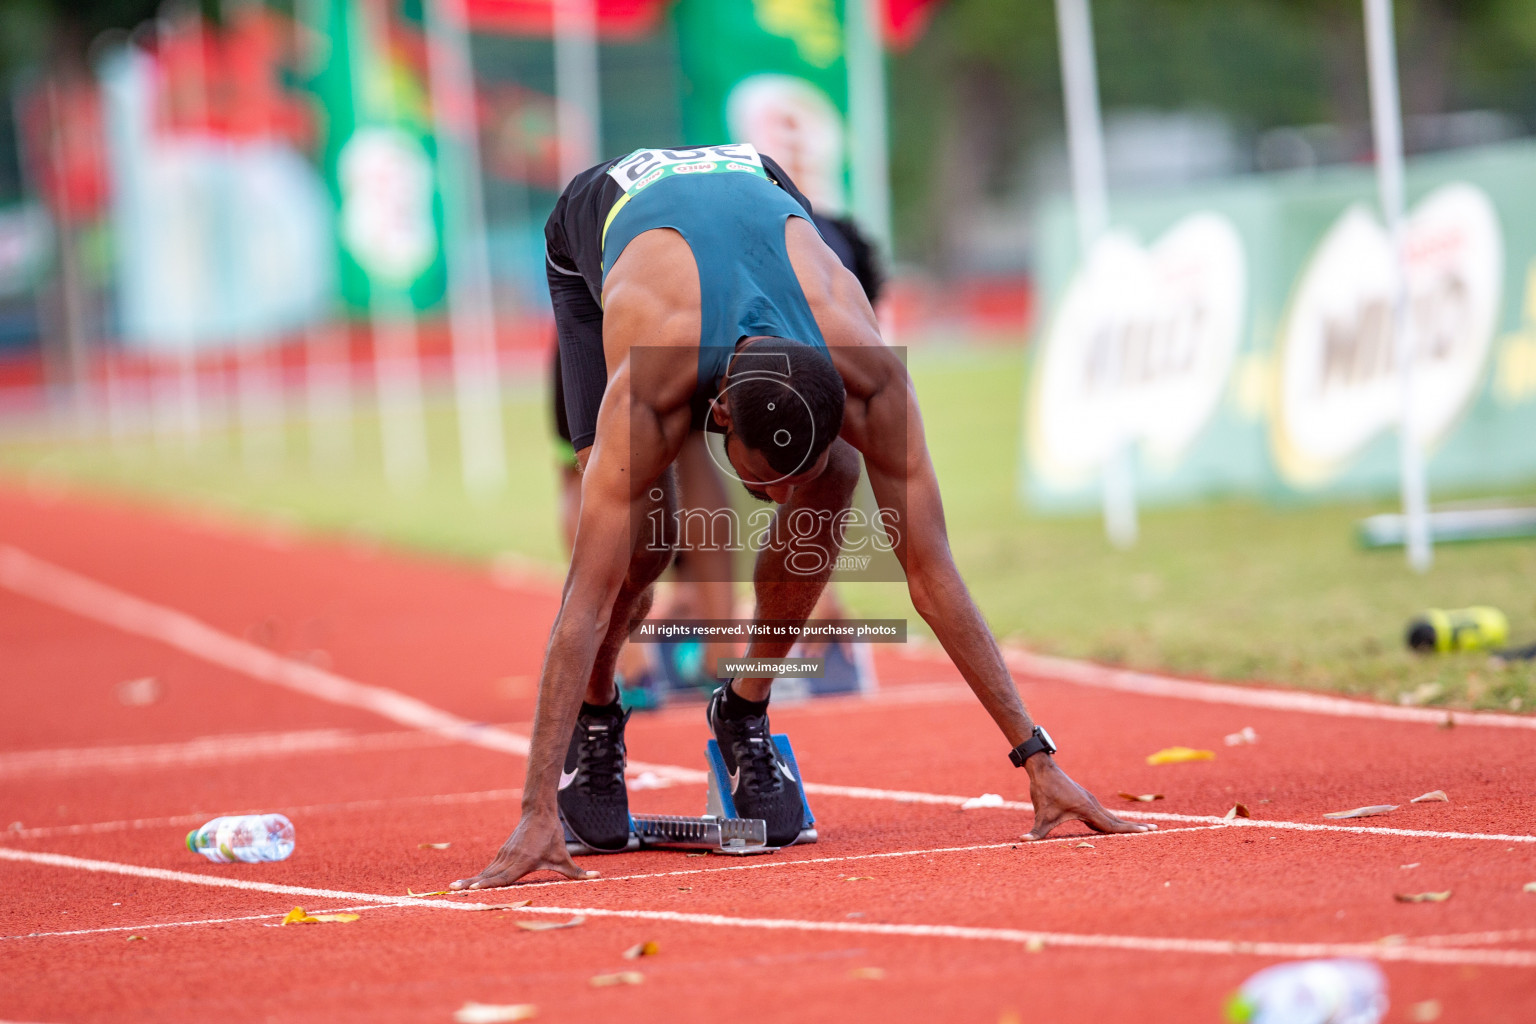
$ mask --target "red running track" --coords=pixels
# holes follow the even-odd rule
[[[819,844],[743,861],[656,851],[588,860],[604,877],[413,901],[482,866],[513,825],[538,661],[557,595],[548,580],[494,581],[486,572],[338,543],[306,542],[94,501],[0,492],[0,830],[0,1020],[450,1021],[465,1002],[538,1005],[541,1020],[719,1021],[1185,1021],[1218,1020],[1225,996],[1261,966],[1300,956],[1365,955],[1383,962],[1397,1019],[1467,1021],[1536,1020],[1536,896],[1521,889],[1536,878],[1533,728],[1409,723],[1147,696],[1043,679],[1021,679],[1026,700],[1061,743],[1064,767],[1114,806],[1117,791],[1158,792],[1159,833],[1086,839],[1079,825],[1040,845],[1016,842],[1029,825],[1025,776],[1008,767],[1002,741],[948,665],[915,650],[881,656],[882,694],[776,708],[774,727],[793,736],[824,839]],[[671,784],[631,793],[636,810],[701,813],[704,724],[696,706],[634,719],[630,754]],[[284,810],[297,822],[298,851],[281,864],[211,866],[180,846],[185,830],[220,812]],[[311,911],[363,907],[354,923],[270,928],[296,903]],[[1213,762],[1150,767],[1145,755],[1173,744],[1215,749]],[[1384,817],[1330,823],[1323,813],[1378,802],[1402,805]],[[153,703],[123,703],[119,684],[151,676],[159,686]],[[515,922],[580,916],[583,924],[561,931],[525,932]],[[999,792],[1012,806],[961,812],[960,798]],[[592,987],[593,975],[639,970],[640,986]],[[1447,902],[1404,904],[1395,894],[1450,890]],[[1227,748],[1221,738],[1247,725],[1260,742]],[[620,952],[650,939],[660,954],[630,962]],[[1253,822],[1220,823],[1236,801],[1252,809]],[[1411,805],[1408,798],[1437,788],[1451,801]],[[467,909],[527,898],[523,910]]]

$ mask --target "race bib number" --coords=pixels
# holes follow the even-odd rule
[[[745,172],[767,179],[760,155],[751,144],[730,144],[711,147],[683,149],[643,149],[635,151],[619,161],[607,172],[623,188],[626,196],[630,196],[664,178],[676,175]]]

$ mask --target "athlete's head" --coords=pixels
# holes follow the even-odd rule
[[[815,479],[826,468],[828,448],[837,437],[842,425],[845,396],[843,381],[825,351],[799,341],[762,336],[743,341],[731,361],[713,417],[726,431],[726,454],[749,492],[761,500],[786,501],[790,487]]]

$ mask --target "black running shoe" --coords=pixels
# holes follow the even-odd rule
[[[768,845],[776,847],[791,845],[797,838],[804,822],[804,808],[795,774],[772,741],[767,714],[730,719],[721,712],[728,684],[715,692],[707,708],[707,719],[720,747],[729,777],[728,781],[738,817],[765,819]]]
[[[576,838],[594,851],[617,852],[626,849],[630,836],[630,822],[624,773],[626,755],[623,733],[629,714],[626,710],[623,714],[580,714],[568,750],[559,784],[558,807],[562,820]]]

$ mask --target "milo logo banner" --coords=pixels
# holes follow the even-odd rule
[[[1079,261],[1070,207],[1061,202],[1042,217],[1041,282],[1050,310],[1037,343],[1024,418],[1024,494],[1039,509],[1081,509],[1097,504],[1102,466],[1122,443],[1133,451],[1140,497],[1151,503],[1230,493],[1278,498],[1389,494],[1397,488],[1396,435],[1401,399],[1399,356],[1392,333],[1393,250],[1375,204],[1374,177],[1367,168],[1313,174],[1255,177],[1187,193],[1130,199],[1114,207],[1115,228]],[[1443,490],[1496,487],[1536,480],[1536,194],[1536,146],[1523,144],[1419,161],[1409,171],[1410,206],[1405,224],[1409,346],[1415,380],[1415,427],[1426,445],[1431,487]]]
[[[674,7],[684,85],[683,122],[689,145],[744,141],[780,163],[817,209],[839,214],[847,207],[847,75],[844,57],[844,0],[680,0]]]

